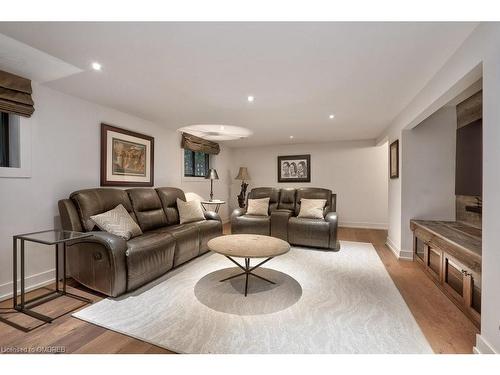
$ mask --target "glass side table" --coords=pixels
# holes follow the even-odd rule
[[[203,200],[200,202],[203,208],[207,211],[207,206],[214,205],[215,205],[215,212],[218,213],[221,205],[225,204],[226,202],[222,200],[219,200],[215,199],[213,200]]]
[[[86,303],[92,303],[91,300],[71,293],[66,291],[66,244],[70,241],[92,236],[91,234],[71,231],[59,230],[48,230],[37,232],[17,235],[13,236],[13,305],[14,309],[20,312],[42,321],[49,323],[71,311],[68,311],[55,317],[50,317],[32,310],[35,307],[52,300],[61,296],[65,296],[79,300]],[[56,285],[55,289],[47,293],[27,301],[25,287],[25,241],[33,242],[48,245],[55,245],[56,281]],[[19,303],[17,287],[18,263],[18,243],[20,240],[20,303]],[[62,263],[62,289],[60,285],[61,278],[59,266],[61,251],[63,256]]]

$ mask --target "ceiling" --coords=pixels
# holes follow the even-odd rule
[[[112,107],[158,123],[172,129],[195,124],[215,124],[247,127],[254,135],[247,139],[227,142],[232,147],[256,145],[320,142],[339,140],[375,139],[433,76],[478,24],[474,23],[431,23],[427,22],[391,23],[84,23],[5,23],[0,23],[0,32],[82,70],[66,77],[43,82],[45,86],[103,105]],[[94,61],[102,63],[102,72],[93,71],[89,65]],[[249,94],[256,98],[251,104],[246,100]],[[335,119],[328,119],[333,112]]]

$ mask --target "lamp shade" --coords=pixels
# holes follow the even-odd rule
[[[235,179],[238,180],[250,180],[250,177],[248,172],[247,167],[240,167],[239,170],[238,174]]]
[[[220,179],[219,178],[216,169],[210,168],[206,176],[205,175],[205,179],[216,180]]]

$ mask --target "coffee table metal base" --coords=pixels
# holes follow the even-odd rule
[[[232,258],[226,255],[226,257],[244,271],[242,272],[219,281],[223,282],[240,276],[245,275],[245,297],[247,296],[249,275],[251,275],[272,284],[276,284],[274,282],[252,272],[252,271],[256,269],[273,258],[273,257],[268,258],[263,261],[252,267],[250,265],[250,258],[245,258],[245,265],[244,267]]]

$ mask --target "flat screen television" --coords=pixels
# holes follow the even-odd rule
[[[482,121],[481,119],[457,129],[456,150],[456,175],[455,191],[456,195],[477,196],[482,196]]]

